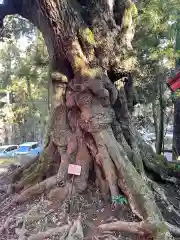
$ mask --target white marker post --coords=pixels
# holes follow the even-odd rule
[[[68,170],[68,174],[72,175],[72,182],[69,198],[69,209],[68,209],[70,213],[70,203],[73,187],[74,181],[74,177],[76,176],[80,176],[81,172],[81,167],[80,165],[70,164],[69,163]]]

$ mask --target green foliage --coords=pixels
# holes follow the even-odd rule
[[[178,20],[178,16],[177,11],[180,7],[180,2],[175,0],[154,0],[150,1],[138,1],[137,4],[139,15],[138,13],[138,18],[135,37],[133,44],[134,49],[136,49],[138,63],[134,75],[136,76],[136,80],[135,84],[141,100],[141,102],[149,103],[158,99],[158,83],[163,72],[164,78],[163,80],[164,84],[164,91],[166,91],[166,87],[167,76],[170,69],[175,67],[175,60],[179,55],[179,51],[174,52],[175,44],[176,34],[180,32],[177,29],[176,23]]]
[[[153,0],[149,1],[145,0],[146,1],[138,1],[136,5],[138,9],[138,16],[135,37],[132,46],[136,49],[137,63],[134,73],[135,85],[139,101],[142,105],[137,107],[136,116],[138,115],[138,123],[139,127],[143,123],[145,127],[151,128],[150,131],[154,128],[156,137],[156,146],[160,146],[163,135],[162,132],[166,132],[166,126],[173,121],[173,116],[172,112],[173,106],[173,102],[175,99],[166,85],[168,77],[174,68],[175,68],[176,60],[179,56],[178,45],[175,46],[177,36],[180,32],[177,28],[177,23],[179,23],[178,9],[180,8],[180,2],[175,0]],[[141,116],[141,124],[139,120]]]
[[[127,198],[124,196],[122,195],[117,196],[112,198],[112,203],[119,203],[121,205],[128,204]]]
[[[180,164],[177,164],[176,167],[176,168],[179,172],[180,168]]]
[[[11,42],[13,38],[14,39],[19,40],[23,35],[23,37],[26,36],[29,40],[33,40],[32,39],[34,35],[36,30],[32,24],[27,20],[23,18],[18,15],[11,15],[6,17],[4,22],[3,37],[5,37],[6,42]]]
[[[29,125],[27,125],[28,131],[32,131],[33,125],[44,126],[44,122],[47,118],[48,110],[48,54],[41,34],[26,20],[16,16],[10,16],[6,18],[5,25],[5,31],[10,33],[11,36],[3,42],[0,42],[0,91],[6,91],[13,92],[15,100],[11,107],[12,111],[12,116],[7,119],[10,122],[18,123],[21,127],[28,119]]]

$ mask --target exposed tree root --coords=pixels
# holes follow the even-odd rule
[[[101,231],[114,231],[127,232],[139,235],[145,237],[153,237],[153,233],[155,230],[155,228],[151,225],[144,222],[130,222],[119,221],[115,222],[106,224],[103,224],[98,227]]]
[[[23,191],[19,194],[14,197],[11,203],[9,203],[4,209],[0,210],[3,211],[14,205],[18,203],[22,203],[27,201],[33,198],[34,197],[39,195],[43,193],[48,193],[48,195],[49,199],[54,200],[52,199],[62,201],[66,199],[66,198],[70,193],[72,185],[70,182],[66,184],[63,188],[59,187],[54,188],[56,186],[58,182],[57,179],[57,175],[55,175],[45,180],[30,187]],[[75,188],[75,186],[73,186],[71,194],[74,194],[75,192],[79,192],[79,188]],[[77,177],[75,179],[75,183],[79,182],[81,178]],[[86,187],[86,185],[84,185],[85,182],[81,185]],[[80,190],[82,191],[85,189],[84,188]],[[86,174],[85,177],[86,179]]]
[[[17,169],[13,171],[12,178],[12,180],[13,182],[19,180],[19,177],[23,171],[27,169],[31,166],[36,162],[37,162],[39,157],[30,158],[26,157],[22,157],[21,166],[17,168]]]
[[[0,230],[0,234],[2,234],[4,230],[8,229],[9,225],[13,222],[13,218],[12,217],[8,217],[4,224],[1,226]]]
[[[1,184],[4,185],[3,184],[7,186],[8,185],[12,185],[14,182],[19,180],[22,173],[32,165],[36,162],[37,162],[38,158],[38,157],[33,158],[31,157],[25,156],[24,158],[23,156],[21,160],[22,162],[20,167],[18,167],[8,174],[7,174],[4,176],[0,178],[0,179]],[[4,187],[2,186],[2,191]],[[13,186],[12,187],[13,189]],[[7,193],[7,190],[6,191]],[[10,194],[10,191],[9,192]]]
[[[76,220],[74,222],[71,228],[70,229],[69,233],[68,234],[67,240],[70,240],[73,239],[71,240],[75,239],[73,240],[78,239],[83,240],[84,235],[83,234],[83,229],[81,223],[81,216],[78,216],[80,217]]]
[[[56,185],[57,181],[57,177],[55,176],[53,176],[41,182],[36,184],[29,188],[28,188],[20,193],[20,194],[14,196],[14,197],[11,202],[2,209],[0,211],[2,212],[8,209],[12,206],[16,205],[18,203],[22,203],[31,199],[35,196],[37,196],[51,189]]]
[[[84,236],[83,233],[83,229],[81,223],[81,218],[79,215],[78,219],[74,220],[73,223],[69,221],[66,225],[50,229],[44,232],[40,232],[36,234],[31,235],[28,239],[29,240],[42,240],[46,238],[50,238],[53,236],[60,234],[60,239],[63,240],[77,240],[75,239],[83,240]]]
[[[71,227],[68,223],[67,225],[62,226],[50,229],[44,232],[40,232],[36,234],[31,235],[28,239],[29,240],[43,240],[47,238],[50,238],[54,236],[59,234],[64,235],[68,234],[67,233]],[[61,238],[62,240],[65,239],[66,235],[64,238],[62,236]]]
[[[166,224],[169,230],[172,234],[176,236],[180,236],[180,228],[171,224],[167,222],[166,223]]]
[[[56,176],[52,176],[54,177],[51,177],[27,189],[21,193],[16,198],[16,200],[15,198],[16,203],[21,203],[31,199],[34,196],[40,195],[40,194],[44,193],[49,190],[53,187],[54,187],[57,182]]]
[[[98,240],[102,239],[109,240],[117,240],[119,239],[114,236],[110,234],[105,234],[102,236],[96,236],[92,239],[94,240]]]
[[[180,219],[180,214],[175,208],[168,200],[165,194],[163,189],[155,182],[148,178],[146,178],[147,183],[151,189],[152,189],[154,193],[157,197],[159,199],[164,203],[166,204],[168,211],[173,213],[174,214]]]
[[[115,222],[109,223],[100,225],[98,228],[102,231],[114,231],[127,232],[139,235],[145,237],[146,237],[149,239],[153,239],[154,233],[156,236],[156,226],[152,224],[148,224],[144,222],[131,222],[117,221]],[[173,225],[166,222],[167,223],[165,223],[171,233],[176,236],[180,236],[180,228],[177,228],[179,227]]]
[[[145,142],[139,134],[139,133],[136,132],[136,138],[138,146],[139,147],[143,162],[146,168],[152,172],[153,172],[159,176],[162,180],[179,185],[180,183],[180,178],[179,172],[177,167],[178,163],[178,161],[176,164],[167,161],[164,156],[158,155],[153,151],[152,147]]]
[[[148,188],[145,181],[139,175],[127,157],[124,151],[117,142],[110,128],[106,129],[100,132],[92,133],[94,138],[97,146],[98,152],[98,157],[96,156],[98,162],[102,168],[107,182],[111,191],[111,196],[117,196],[119,191],[117,187],[119,185],[120,188],[128,198],[132,211],[138,216],[142,219],[147,221],[147,225],[155,222],[156,226],[160,230],[157,234],[157,239],[159,239],[169,232],[166,229],[163,224],[163,218],[156,205],[153,196],[151,192]],[[55,186],[57,182],[57,176],[53,176],[27,189],[14,199],[13,203],[20,203],[28,200],[32,197],[40,194],[45,192],[49,190]],[[64,188],[57,188],[51,191],[54,193],[51,195],[57,195],[58,200],[63,197],[62,201],[69,193],[69,188],[67,183]],[[88,172],[89,167],[88,162],[84,161],[85,169],[82,165],[82,170],[87,169],[86,174],[82,175],[81,181],[84,179],[85,186],[82,189],[81,187],[79,192],[83,191],[86,187]],[[80,186],[78,179],[77,177],[77,186]],[[77,189],[73,188],[73,193],[75,193]],[[105,159],[106,164],[102,164],[104,159]],[[117,180],[113,177],[117,174]],[[129,169],[132,171],[125,171]],[[113,163],[115,164],[115,169],[113,164]],[[88,159],[87,157],[84,159]]]

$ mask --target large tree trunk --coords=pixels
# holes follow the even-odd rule
[[[132,67],[132,60],[127,56],[132,50],[131,41],[134,34],[134,19],[136,15],[136,6],[129,0],[120,2],[116,1],[89,0],[85,1],[68,1],[36,0],[21,4],[14,6],[12,2],[11,8],[16,12],[27,18],[39,28],[43,35],[47,46],[51,62],[52,74],[53,98],[52,103],[53,107],[46,140],[45,149],[39,160],[25,170],[21,169],[20,181],[15,185],[15,189],[21,189],[26,184],[34,185],[25,190],[16,198],[15,202],[24,201],[33,195],[41,193],[45,190],[49,190],[54,186],[59,185],[52,193],[59,191],[64,198],[69,194],[70,189],[67,176],[67,171],[69,163],[81,165],[82,171],[80,176],[75,177],[73,192],[81,193],[86,188],[90,169],[94,166],[97,182],[104,195],[109,192],[112,199],[118,197],[121,189],[127,197],[132,211],[148,224],[155,226],[153,233],[153,240],[173,239],[166,227],[165,222],[155,202],[153,194],[147,184],[149,184],[155,188],[153,183],[145,174],[144,167],[159,174],[162,179],[169,179],[169,173],[173,173],[174,169],[154,154],[151,148],[139,138],[134,128],[131,115],[132,107],[132,80],[129,74]],[[123,77],[127,77],[128,81],[125,85],[121,81]],[[20,176],[16,174],[15,179]]]

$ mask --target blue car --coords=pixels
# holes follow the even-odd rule
[[[28,142],[24,143],[18,146],[20,147],[15,151],[15,155],[28,155],[39,156],[41,152],[43,149],[43,147],[37,142]]]
[[[15,153],[18,148],[18,145],[3,145],[5,146],[0,146],[0,156],[4,156],[13,157]]]

